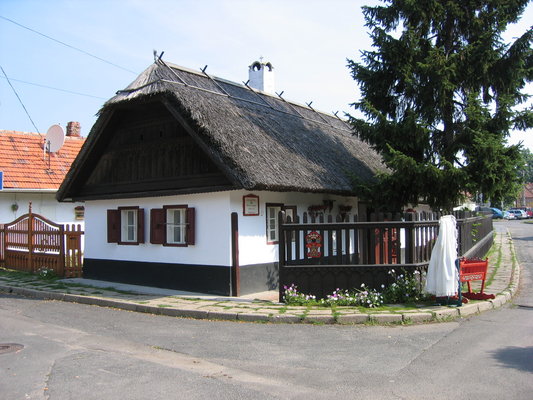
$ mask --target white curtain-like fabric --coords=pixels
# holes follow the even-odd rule
[[[457,295],[458,281],[458,274],[455,263],[457,258],[457,239],[456,220],[453,215],[447,215],[441,217],[439,221],[439,234],[432,252],[428,269],[426,284],[426,292],[433,294],[437,297],[452,296]]]

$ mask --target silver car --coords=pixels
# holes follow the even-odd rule
[[[519,209],[512,209],[508,212],[514,214],[516,219],[526,219],[528,218],[527,213],[526,211]]]

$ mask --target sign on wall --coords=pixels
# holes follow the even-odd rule
[[[253,195],[254,194],[249,194],[244,196],[243,197],[243,215],[246,216],[258,216],[259,214],[259,196]]]
[[[3,190],[3,173],[4,172],[0,171],[0,190]]]

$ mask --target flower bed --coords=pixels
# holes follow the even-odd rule
[[[382,291],[367,287],[363,283],[359,289],[355,288],[349,290],[337,288],[333,293],[321,299],[317,299],[316,296],[299,292],[296,285],[284,286],[284,293],[283,300],[288,305],[295,305],[299,306],[308,305],[315,305],[327,307],[336,306],[350,306],[371,308],[380,307],[386,304],[406,304],[425,301],[429,299],[428,294],[423,292],[423,279],[418,271],[408,275],[404,270],[398,275],[394,269],[390,269],[389,274],[394,282],[388,286],[382,285],[381,287]]]

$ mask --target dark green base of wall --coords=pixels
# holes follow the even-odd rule
[[[241,266],[240,271],[241,295],[243,295],[272,290],[278,290],[279,275],[278,272],[278,263],[268,263],[266,264],[261,264]]]
[[[230,296],[231,278],[230,273],[232,268],[223,266],[194,265],[124,261],[85,258],[84,262],[83,273],[84,278],[171,289]],[[278,276],[277,264],[271,263],[244,266],[240,268],[241,290],[241,295],[271,290],[277,290]]]

